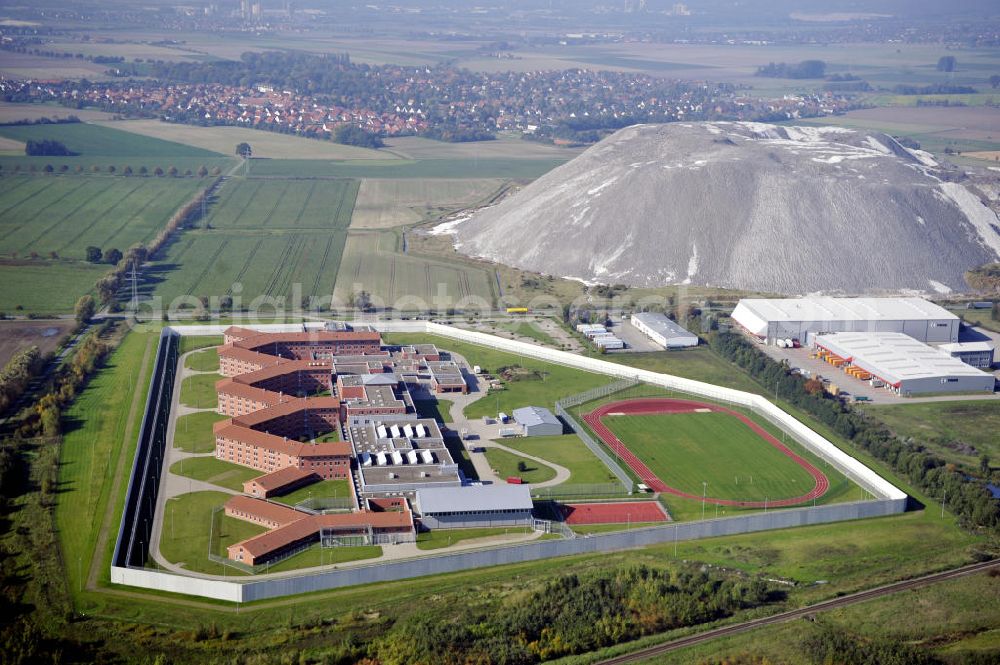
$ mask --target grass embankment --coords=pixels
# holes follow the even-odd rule
[[[978,470],[982,453],[992,460],[1000,462],[1000,401],[985,401],[952,401],[865,407],[865,411],[888,425],[898,436],[914,438],[926,444],[947,461]]]

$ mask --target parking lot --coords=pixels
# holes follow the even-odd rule
[[[820,359],[809,357],[816,350],[804,347],[790,349],[769,345],[759,344],[758,348],[777,362],[787,361],[790,367],[802,369],[804,376],[813,378],[822,377],[846,392],[849,399],[858,396],[867,397],[870,402],[881,404],[897,404],[934,401],[947,401],[977,399],[1000,399],[1000,393],[989,395],[972,395],[968,394],[950,395],[939,395],[923,397],[902,397],[882,388],[877,388],[852,376]],[[1000,335],[991,332],[991,339],[997,342]],[[995,369],[993,373],[1000,379],[1000,369]]]
[[[614,319],[609,331],[621,339],[625,342],[626,348],[622,351],[613,351],[618,353],[623,352],[647,352],[664,351],[663,347],[659,346],[627,320]]]

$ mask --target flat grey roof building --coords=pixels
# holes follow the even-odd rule
[[[634,326],[658,344],[666,348],[672,348],[697,346],[699,340],[697,336],[663,314],[651,312],[640,312],[632,315],[630,320]]]
[[[512,413],[514,420],[525,428],[525,435],[532,436],[561,435],[563,430],[561,421],[548,409],[534,406],[515,408]]]

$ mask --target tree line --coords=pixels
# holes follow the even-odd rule
[[[1000,532],[1000,505],[987,487],[989,477],[978,478],[964,473],[927,448],[921,441],[900,439],[883,423],[873,416],[856,412],[848,405],[829,395],[814,381],[790,373],[786,365],[775,362],[742,335],[726,332],[711,335],[710,343],[713,349],[745,370],[770,393],[774,390],[780,398],[809,413],[841,435],[890,467],[929,495],[944,502],[966,528],[979,529],[995,534]]]
[[[12,405],[17,402],[32,379],[43,365],[43,358],[38,347],[33,345],[16,353],[0,371],[0,414],[4,413]]]

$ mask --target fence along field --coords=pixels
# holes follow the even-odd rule
[[[399,236],[392,232],[371,232],[352,232],[348,237],[343,259],[337,278],[335,295],[344,302],[355,290],[364,290],[385,304],[406,310],[408,297],[412,304],[438,304],[439,288],[443,290],[447,303],[453,305],[464,298],[479,297],[490,303],[495,299],[492,273],[461,262],[449,263],[401,252]]]
[[[104,250],[115,247],[123,251],[134,243],[152,240],[174,212],[204,186],[204,181],[196,178],[139,178],[76,176],[16,176],[5,178],[0,193],[0,255],[13,258],[28,257],[33,252],[48,258],[53,251],[61,258],[84,260],[87,246],[96,246]]]
[[[232,179],[225,183],[201,228],[184,232],[168,247],[165,255],[147,271],[145,293],[163,297],[166,304],[178,296],[210,296],[239,295],[246,305],[257,296],[293,296],[293,284],[301,283],[303,296],[328,296],[332,293],[340,264],[358,186],[357,181],[261,180]],[[243,285],[238,292],[233,288],[236,283]]]

